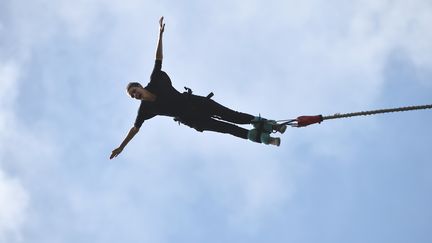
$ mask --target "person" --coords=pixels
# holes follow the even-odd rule
[[[279,125],[275,121],[232,110],[218,103],[211,99],[212,93],[206,97],[192,94],[191,90],[187,88],[188,92],[181,93],[173,87],[170,77],[162,69],[163,51],[162,44],[163,34],[165,29],[164,16],[159,19],[159,37],[157,43],[156,54],[156,58],[153,70],[150,76],[150,81],[145,88],[139,82],[131,82],[127,85],[126,90],[130,97],[141,101],[137,116],[134,125],[130,130],[119,147],[113,150],[110,159],[118,156],[134,136],[139,132],[140,128],[144,121],[159,115],[173,117],[177,121],[193,128],[200,132],[205,131],[211,131],[230,134],[243,139],[248,139],[255,142],[280,146],[280,138],[271,137],[269,133],[276,132],[283,133],[286,129],[286,125]],[[250,131],[235,124],[251,124],[255,127]]]

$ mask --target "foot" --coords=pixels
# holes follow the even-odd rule
[[[286,125],[276,124],[274,124],[272,128],[273,128],[273,130],[282,134],[286,131],[287,127]]]
[[[281,139],[277,137],[277,138],[270,137],[269,144],[274,145],[279,147],[281,142]]]
[[[285,125],[279,124],[274,120],[268,120],[264,118],[260,117],[255,117],[251,122],[256,129],[262,130],[269,133],[276,132],[278,132],[282,134],[286,131],[287,126]]]

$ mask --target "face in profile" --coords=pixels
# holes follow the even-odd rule
[[[143,98],[143,93],[142,88],[138,87],[133,87],[128,90],[128,93],[130,97],[138,100],[142,100]]]

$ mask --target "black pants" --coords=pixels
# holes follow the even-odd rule
[[[252,115],[232,110],[206,97],[194,95],[187,95],[188,105],[185,114],[180,117],[180,121],[184,124],[196,129],[201,132],[204,131],[212,131],[222,133],[230,134],[240,138],[247,139],[248,137],[248,130],[244,128],[240,127],[234,124],[250,124],[254,117]]]

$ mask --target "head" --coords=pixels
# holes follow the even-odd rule
[[[131,82],[127,85],[126,90],[128,94],[131,98],[140,99],[144,98],[143,97],[143,87],[140,83],[136,82]]]

